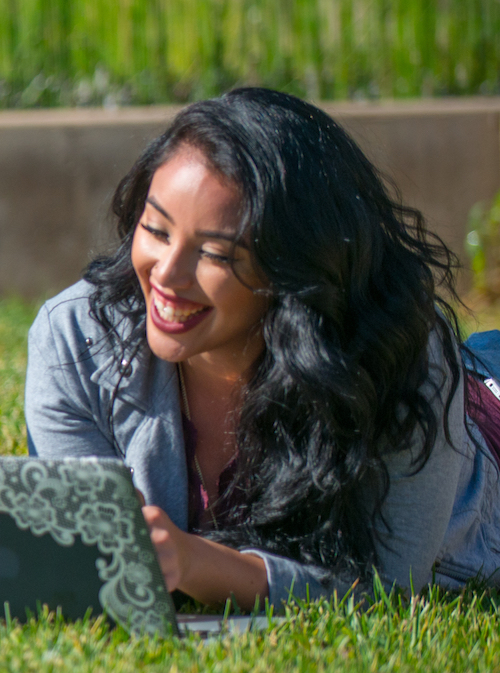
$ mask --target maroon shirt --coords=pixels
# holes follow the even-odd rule
[[[188,531],[198,530],[202,527],[200,523],[202,514],[208,506],[208,496],[202,484],[195,466],[194,457],[195,457],[197,440],[197,429],[183,412],[182,417],[188,475]],[[229,485],[235,473],[236,462],[234,458],[226,467],[219,476],[218,484],[220,497]],[[217,517],[217,505],[212,502],[214,515]],[[203,528],[207,528],[211,524],[203,524]]]
[[[468,389],[467,412],[469,416],[475,423],[478,427],[499,467],[500,467],[500,402],[488,387],[484,383],[482,379],[474,377],[471,373],[468,376]]]

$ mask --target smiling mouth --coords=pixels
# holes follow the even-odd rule
[[[209,311],[209,307],[204,307],[192,309],[175,307],[170,304],[163,304],[155,295],[153,298],[153,302],[158,314],[164,321],[175,324],[184,323],[203,312]]]

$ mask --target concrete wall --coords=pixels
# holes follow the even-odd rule
[[[113,241],[112,226],[106,215],[114,188],[146,143],[161,131],[178,108],[156,107],[115,110],[73,110],[0,112],[0,293],[19,293],[26,296],[49,295],[78,279],[82,269],[94,253],[106,249]],[[430,227],[442,236],[455,251],[462,255],[468,211],[476,201],[491,198],[500,186],[500,149],[499,136],[500,98],[390,103],[322,104],[324,108],[347,128],[378,167],[396,181],[406,202],[421,209],[428,219]]]

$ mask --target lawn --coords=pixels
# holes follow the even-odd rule
[[[235,636],[223,635],[207,642],[193,636],[187,639],[168,638],[164,640],[130,637],[120,628],[112,629],[99,618],[68,624],[54,614],[42,614],[24,626],[0,619],[0,671],[80,672],[187,671],[229,671],[347,671],[483,671],[500,670],[500,593],[471,586],[459,594],[446,594],[435,587],[422,597],[387,596],[381,590],[369,610],[359,611],[352,600],[290,605],[286,608],[287,619],[281,624],[272,626],[266,631]],[[27,450],[22,405],[27,329],[36,312],[36,306],[11,299],[0,301],[0,424],[2,453],[22,454]],[[478,313],[478,328],[500,326],[500,308],[482,307]]]
[[[14,625],[0,626],[0,670],[49,672],[64,671],[97,673],[147,671],[216,671],[232,673],[257,671],[375,671],[441,671],[492,671],[500,668],[499,597],[469,590],[458,596],[441,595],[435,588],[428,596],[403,602],[396,597],[381,596],[367,612],[356,611],[354,604],[317,603],[309,606],[289,606],[284,624],[264,632],[229,637],[222,635],[210,641],[203,641],[198,638],[157,640],[144,638],[130,638],[120,629],[111,631],[98,620],[67,625],[57,618],[44,616],[24,626]]]
[[[35,304],[28,304],[19,299],[9,298],[0,301],[0,454],[22,454],[27,452],[26,443],[26,432],[23,409],[24,381],[26,365],[27,335],[28,329],[36,314],[37,308]]]

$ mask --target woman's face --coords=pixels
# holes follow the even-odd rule
[[[232,271],[230,259],[231,245],[238,229],[240,198],[236,185],[226,183],[209,168],[200,150],[182,145],[174,156],[158,169],[153,177],[143,212],[136,229],[132,247],[132,262],[146,300],[147,314],[147,339],[151,349],[159,358],[174,362],[189,360],[194,365],[197,358],[217,365],[227,371],[243,372],[261,352],[263,345],[260,322],[267,309],[267,299],[245,287]],[[236,246],[234,267],[239,277],[252,287],[261,287],[253,266],[249,251],[244,246]]]

